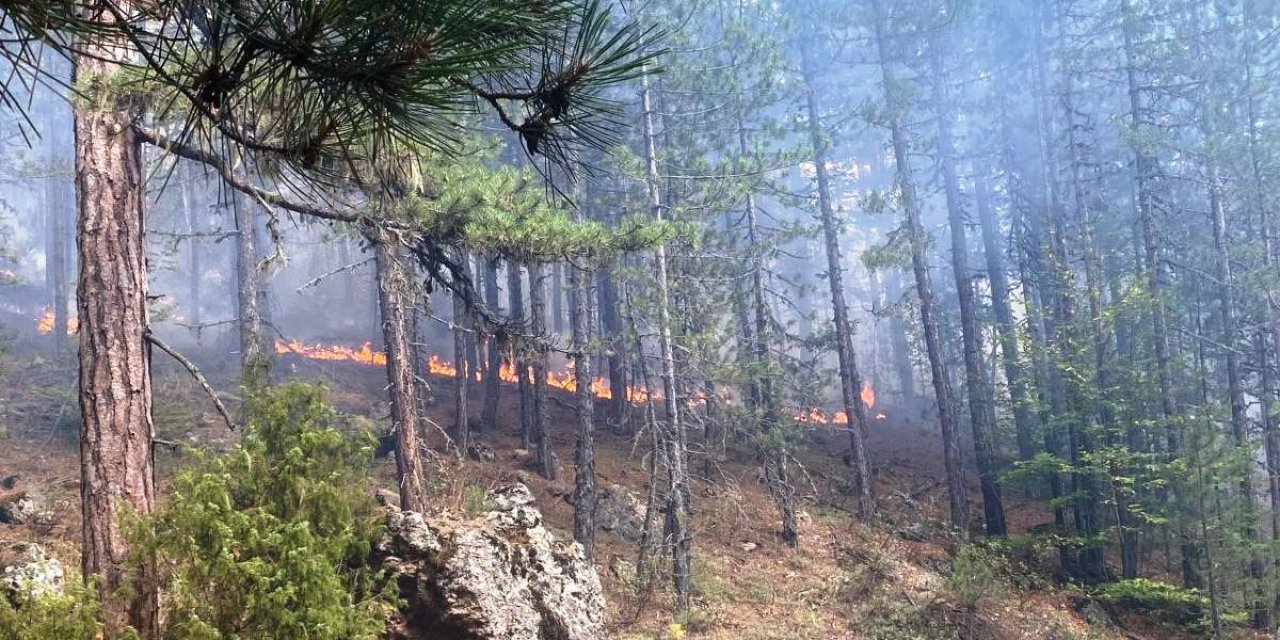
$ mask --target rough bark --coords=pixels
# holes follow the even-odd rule
[[[597,495],[596,488],[594,435],[594,398],[592,392],[592,355],[589,350],[592,330],[592,303],[595,299],[590,288],[594,278],[591,268],[584,262],[570,266],[569,280],[572,291],[570,315],[571,345],[575,383],[575,486],[573,495],[574,513],[574,538],[582,545],[586,559],[590,562],[594,557]],[[575,207],[572,215],[576,224],[584,223],[582,207]]]
[[[257,236],[255,230],[256,222],[254,213],[258,206],[251,198],[241,195],[233,202],[236,227],[236,262],[238,327],[241,370],[241,384],[248,389],[254,389],[268,382],[270,358],[265,340],[262,312],[261,275]]]
[[[142,158],[140,144],[130,126],[141,114],[141,105],[123,98],[99,105],[92,101],[77,102],[75,112],[78,273],[77,304],[80,323],[79,394],[82,423],[81,441],[82,569],[84,577],[97,576],[106,635],[114,637],[131,625],[145,638],[155,637],[158,611],[154,560],[132,556],[119,519],[124,514],[150,515],[154,507],[152,394],[150,352],[146,342],[148,274],[144,225]],[[74,61],[76,86],[93,87],[131,58],[131,48],[122,41],[101,36],[79,42]],[[89,8],[89,17],[111,21],[101,1]],[[130,2],[115,2],[122,12],[130,11]]]
[[[425,509],[426,487],[426,474],[421,455],[418,390],[408,329],[411,300],[411,281],[400,249],[399,240],[387,231],[379,229],[367,229],[366,234],[374,248],[383,341],[385,345],[395,447],[400,508],[420,512]]]

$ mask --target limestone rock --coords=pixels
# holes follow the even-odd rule
[[[597,525],[600,529],[626,540],[638,543],[642,540],[644,525],[644,505],[626,488],[616,485],[611,485],[598,494],[595,514]]]
[[[65,574],[62,565],[55,559],[48,557],[43,547],[34,543],[16,543],[8,548],[5,553],[6,561],[0,581],[0,589],[5,597],[14,598],[41,597],[62,594]]]
[[[420,514],[390,510],[387,533],[375,551],[375,559],[397,579],[405,605],[389,626],[387,637],[394,640],[595,640],[604,637],[604,595],[594,566],[584,558],[580,544],[558,539],[542,525],[542,516],[528,487],[518,482],[495,489],[486,497],[491,509],[478,518],[460,520],[447,516],[429,521]]]

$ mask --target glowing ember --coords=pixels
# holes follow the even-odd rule
[[[53,332],[56,317],[52,307],[45,307],[42,317],[38,320],[37,327],[37,331],[41,334],[46,335]],[[69,318],[67,325],[67,335],[75,335],[78,331],[78,318]]]

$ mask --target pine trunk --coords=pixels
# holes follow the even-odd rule
[[[926,254],[928,240],[920,219],[920,209],[910,165],[908,136],[901,122],[903,104],[898,92],[898,85],[892,67],[886,21],[879,0],[873,0],[876,39],[886,100],[889,106],[890,131],[901,203],[906,217],[906,229],[920,307],[921,321],[937,404],[942,437],[944,465],[947,479],[951,523],[966,532],[969,525],[969,510],[964,468],[961,459],[952,389],[939,329],[935,302]]]
[[[99,107],[79,100],[75,112],[78,273],[77,304],[80,324],[79,389],[81,419],[82,574],[96,578],[106,636],[122,636],[130,625],[145,639],[156,635],[158,608],[154,559],[132,557],[121,520],[124,514],[147,516],[155,506],[151,371],[147,301],[148,279],[143,202],[142,152],[131,125],[141,116],[141,105],[125,100]],[[131,59],[131,49],[124,41],[101,39],[80,42],[74,60],[76,85],[86,87],[100,83]],[[130,2],[115,2],[120,11],[130,12]],[[102,12],[90,16],[111,15],[97,3]]]
[[[965,213],[962,208],[959,180],[956,167],[956,153],[952,127],[952,114],[946,90],[941,47],[935,42],[931,58],[933,78],[931,85],[938,132],[938,159],[941,166],[951,242],[952,266],[959,303],[966,390],[983,502],[985,532],[993,537],[1007,535],[996,448],[994,414],[982,357],[982,343],[971,274],[969,269]]]
[[[690,521],[691,497],[687,465],[687,445],[677,392],[677,374],[671,329],[670,300],[666,248],[661,242],[656,248],[654,257],[658,295],[658,326],[664,411],[666,420],[665,444],[669,483],[666,512],[668,533],[672,542],[673,564],[673,581],[676,593],[675,609],[679,612],[688,611],[691,605],[692,551],[693,542]],[[642,94],[643,124],[646,147],[646,184],[652,217],[660,221],[665,217],[660,188],[661,175],[658,168],[655,117],[649,76],[642,76]]]
[[[547,288],[546,265],[534,259],[529,265],[530,330],[536,341],[532,358],[532,400],[531,415],[532,419],[531,438],[537,449],[537,459],[541,475],[548,480],[557,480],[557,470],[552,450],[548,425],[548,397],[547,393],[548,349],[545,341],[549,339],[547,332]]]
[[[374,247],[383,340],[387,356],[387,370],[390,392],[400,504],[401,509],[422,512],[426,505],[426,475],[421,456],[418,384],[415,373],[408,325],[411,305],[411,281],[398,244],[399,240],[384,230],[373,229],[366,231]]]
[[[850,443],[849,460],[857,490],[857,516],[865,522],[870,522],[875,513],[875,502],[869,455],[866,446],[867,429],[866,410],[861,398],[862,381],[852,340],[853,330],[844,296],[843,265],[839,240],[839,227],[832,202],[830,178],[827,166],[827,149],[816,99],[814,83],[815,79],[806,48],[803,69],[806,84],[805,93],[809,133],[816,173],[819,210],[826,255],[827,277],[831,297],[842,397]]]
[[[490,334],[485,337],[487,361],[485,369],[484,386],[484,396],[480,428],[491,431],[497,430],[497,420],[501,390],[502,345],[498,341],[497,336]],[[499,312],[498,268],[495,256],[484,261],[484,271],[483,276],[485,301],[491,312],[495,314]]]

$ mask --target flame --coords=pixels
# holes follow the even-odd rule
[[[348,361],[361,364],[385,366],[388,356],[383,352],[373,350],[369,341],[357,349],[338,345],[308,345],[295,340],[290,341],[276,340],[275,349],[277,354],[293,354],[314,360],[331,361]],[[797,422],[822,425],[848,424],[849,420],[844,411],[828,412],[818,407],[797,412],[794,417]],[[577,392],[577,383],[571,362],[564,372],[547,371],[546,376],[546,386],[572,393]],[[658,390],[651,391],[643,387],[626,386],[625,391],[626,402],[633,404],[641,404],[660,400],[664,397]],[[457,377],[458,369],[456,365],[432,354],[426,362],[428,371],[431,375],[445,377]],[[596,399],[609,400],[615,397],[606,378],[597,377],[590,383],[590,391]],[[499,380],[512,384],[518,383],[517,368],[509,362],[501,365],[499,369]],[[867,382],[862,388],[861,399],[869,409],[875,405],[875,392]],[[705,393],[699,390],[685,403],[689,405],[705,404],[707,400]],[[483,380],[482,372],[476,370],[472,377],[478,382]],[[876,420],[886,419],[885,413],[881,411],[876,414]],[[534,371],[530,366],[528,374],[529,379],[533,379]]]
[[[52,307],[45,307],[42,316],[38,319],[37,326],[37,331],[43,335],[51,334],[53,331],[56,317]],[[67,327],[67,335],[75,335],[78,331],[78,318],[68,318]]]

